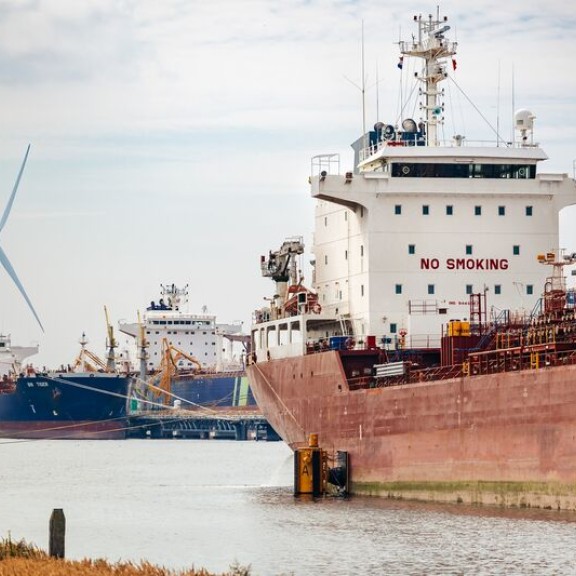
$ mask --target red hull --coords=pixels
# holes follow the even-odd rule
[[[252,364],[248,369],[252,390],[264,415],[279,434],[293,449],[305,445],[310,433],[317,433],[323,449],[347,451],[350,455],[352,491],[402,496],[576,509],[576,365],[459,378],[384,388],[350,390],[337,351]]]

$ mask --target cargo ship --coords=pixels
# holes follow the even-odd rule
[[[312,158],[311,195],[317,200],[313,244],[312,287],[304,286],[300,271],[305,247],[301,237],[290,238],[261,258],[261,273],[275,282],[270,306],[255,311],[247,372],[258,406],[278,434],[294,450],[304,449],[312,436],[337,461],[347,461],[350,493],[429,500],[566,509],[576,509],[576,315],[574,290],[567,287],[565,275],[576,256],[559,248],[559,210],[576,202],[576,182],[565,174],[542,173],[537,165],[548,158],[534,139],[535,115],[525,108],[516,112],[513,142],[496,135],[494,142],[474,142],[460,134],[443,141],[445,109],[443,81],[452,81],[457,45],[448,39],[450,25],[439,14],[414,17],[416,29],[410,40],[400,42],[399,74],[414,79],[417,88],[403,92],[420,98],[421,118],[391,117],[353,142],[354,165],[342,172],[338,154],[319,155]],[[414,110],[418,107],[402,101],[401,110]]]
[[[36,372],[29,369],[26,373],[14,377],[4,376],[0,383],[0,434],[1,438],[22,439],[121,439],[126,437],[128,423],[126,410],[131,380],[130,376],[126,375],[94,372],[89,373],[49,372]]]
[[[159,300],[150,302],[141,321],[131,323],[123,321],[119,322],[119,331],[132,337],[136,350],[131,352],[140,359],[138,384],[135,388],[135,393],[139,398],[135,409],[155,409],[168,406],[190,409],[248,408],[255,407],[255,400],[249,386],[245,368],[245,360],[249,335],[242,334],[242,324],[228,324],[218,323],[216,317],[205,309],[200,313],[188,312],[188,287],[179,287],[174,284],[161,285]]]
[[[0,359],[4,360],[4,369],[0,377],[0,438],[23,439],[123,439],[127,437],[128,426],[127,409],[129,398],[132,392],[133,375],[117,369],[114,357],[114,339],[109,339],[108,361],[102,360],[86,348],[87,340],[82,334],[80,353],[73,363],[51,370],[35,368],[28,359],[39,351],[37,346],[25,347],[12,346],[10,336],[3,336],[0,342]],[[9,360],[13,360],[7,370]]]

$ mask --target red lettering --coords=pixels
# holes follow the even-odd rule
[[[447,270],[507,270],[509,267],[509,262],[507,259],[487,258],[447,258],[445,262],[445,266]],[[440,261],[436,258],[420,258],[420,268],[423,270],[437,270],[440,266]]]
[[[425,258],[421,258],[420,263],[421,269],[434,269],[434,270],[438,269],[440,264],[439,260],[435,258],[431,259]]]

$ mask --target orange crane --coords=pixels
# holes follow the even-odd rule
[[[162,354],[160,368],[160,378],[158,386],[154,393],[156,397],[162,396],[162,403],[168,406],[171,402],[171,386],[172,380],[179,372],[178,363],[181,359],[186,359],[196,367],[195,371],[202,371],[201,363],[193,356],[179,349],[171,344],[167,338],[162,338]]]

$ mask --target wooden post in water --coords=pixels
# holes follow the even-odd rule
[[[49,553],[50,557],[61,558],[65,558],[65,530],[66,522],[63,509],[53,509],[50,519],[49,526]]]

